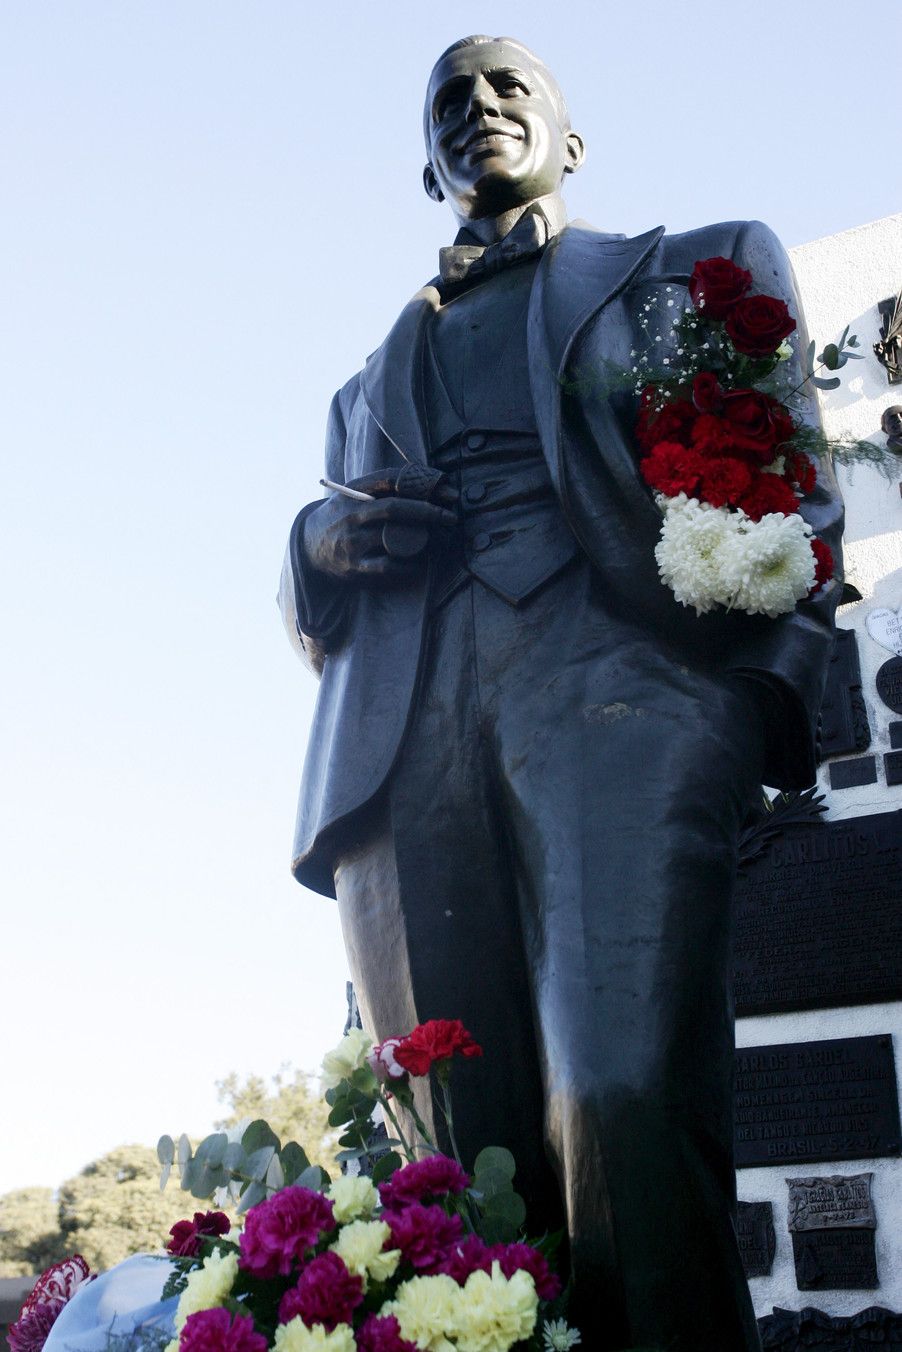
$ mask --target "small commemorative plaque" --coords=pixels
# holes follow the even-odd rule
[[[734,964],[734,988],[737,1013],[742,1016],[902,999],[902,812],[896,811],[786,828],[744,867],[736,886],[737,921]]]
[[[902,658],[894,657],[883,664],[879,669],[876,676],[876,685],[877,691],[883,703],[895,713],[902,713]]]
[[[792,1236],[797,1288],[801,1290],[828,1290],[873,1289],[879,1285],[876,1263],[874,1230],[862,1228],[793,1232]]]
[[[771,1202],[740,1202],[738,1203],[737,1232],[744,1270],[747,1278],[770,1275],[776,1249],[776,1240]]]
[[[838,1175],[787,1179],[789,1194],[789,1212],[788,1227],[791,1232],[840,1228],[876,1228],[876,1218],[871,1197],[872,1172],[848,1176]]]
[[[736,1050],[734,1111],[736,1164],[738,1168],[765,1166],[787,1161],[812,1162],[896,1156],[900,1154],[899,1106],[891,1036],[874,1036],[758,1046]]]
[[[871,638],[876,642],[897,656],[902,656],[902,611],[884,607],[871,610],[866,617],[866,627]]]

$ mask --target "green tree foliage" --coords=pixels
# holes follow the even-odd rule
[[[328,1118],[330,1110],[310,1075],[287,1066],[275,1074],[268,1085],[261,1076],[251,1075],[242,1080],[234,1071],[216,1085],[219,1100],[227,1110],[227,1115],[215,1124],[217,1130],[227,1131],[231,1128],[258,1119],[264,1119],[282,1141],[295,1140],[303,1147],[311,1163],[319,1165],[335,1176],[338,1171],[335,1161],[337,1133],[329,1127]]]
[[[58,1197],[60,1228],[64,1237],[66,1252],[80,1252],[93,1270],[104,1271],[132,1253],[160,1251],[165,1245],[170,1227],[181,1217],[172,1197],[160,1194],[159,1171],[155,1150],[147,1146],[130,1145],[118,1147],[87,1166],[79,1175],[63,1184]]]
[[[30,1275],[39,1272],[66,1255],[59,1223],[59,1211],[51,1188],[33,1187],[14,1190],[0,1197],[0,1277],[5,1278]]]

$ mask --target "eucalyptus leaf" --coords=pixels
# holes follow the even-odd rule
[[[516,1163],[513,1154],[503,1147],[489,1146],[480,1151],[475,1160],[474,1171],[477,1175],[486,1169],[497,1169],[506,1174],[509,1179],[513,1179],[516,1172]]]
[[[237,1172],[244,1172],[244,1167],[246,1160],[246,1152],[241,1142],[230,1142],[227,1146],[223,1154],[222,1163],[225,1168]]]
[[[809,372],[813,370],[815,356],[816,344],[815,340],[811,340],[808,346],[806,354],[806,368]]]
[[[341,1126],[353,1120],[354,1114],[353,1109],[347,1099],[343,1099],[334,1105],[329,1114],[328,1119],[328,1125],[335,1127]]]
[[[387,1180],[395,1172],[403,1166],[403,1160],[395,1151],[390,1151],[375,1161],[372,1171],[372,1182],[377,1185]]]
[[[265,1180],[267,1188],[272,1192],[277,1191],[285,1185],[285,1177],[279,1155],[274,1153],[271,1159],[266,1172]]]
[[[171,1173],[172,1165],[171,1163],[167,1163],[162,1166],[160,1178],[160,1190],[163,1191],[166,1187]]]
[[[190,1141],[187,1135],[183,1133],[179,1138],[177,1155],[180,1169],[192,1158],[192,1149]]]
[[[324,1179],[327,1177],[324,1172],[319,1166],[311,1165],[295,1180],[297,1185],[319,1191],[323,1191],[325,1186]]]
[[[247,1187],[242,1195],[237,1209],[239,1214],[243,1214],[251,1207],[266,1199],[266,1190],[264,1184],[258,1181],[253,1181]]]
[[[189,1159],[182,1166],[180,1172],[180,1183],[182,1190],[188,1191],[192,1191],[197,1177],[203,1166],[198,1164],[195,1160]]]
[[[846,349],[843,355],[846,360],[865,360],[864,354],[851,351]]]
[[[291,1183],[308,1167],[310,1162],[303,1148],[296,1142],[290,1140],[282,1149],[279,1155],[286,1183]]]
[[[841,385],[841,381],[838,377],[826,378],[815,376],[811,376],[812,382],[818,389],[829,390],[836,389]]]
[[[344,1149],[336,1153],[335,1158],[339,1164],[345,1164],[359,1159],[370,1153],[366,1147],[356,1147]]]
[[[175,1158],[175,1147],[172,1137],[168,1135],[162,1135],[157,1144],[157,1156],[161,1165],[172,1165]]]
[[[497,1168],[486,1168],[477,1171],[473,1183],[473,1190],[486,1200],[500,1193],[513,1192],[513,1183],[508,1174]]]
[[[485,1222],[499,1238],[500,1242],[511,1242],[516,1238],[526,1218],[526,1207],[522,1198],[514,1192],[504,1192],[495,1195],[489,1199],[484,1208]]]
[[[271,1161],[275,1155],[275,1147],[270,1144],[253,1151],[247,1158],[244,1173],[253,1180],[262,1181],[266,1176]]]
[[[278,1151],[282,1145],[279,1138],[263,1119],[257,1119],[249,1124],[242,1137],[242,1144],[245,1150],[249,1153],[255,1152],[265,1146],[271,1146]]]
[[[226,1133],[215,1133],[206,1137],[200,1144],[195,1154],[195,1158],[199,1159],[213,1168],[218,1168],[222,1163],[224,1153],[229,1143]]]
[[[829,370],[834,370],[838,369],[839,363],[839,351],[836,344],[831,343],[826,345],[822,353],[820,354],[819,359]]]

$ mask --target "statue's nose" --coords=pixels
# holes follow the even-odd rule
[[[499,112],[497,96],[491,85],[483,77],[474,82],[470,93],[467,110],[467,119],[472,122],[485,115],[493,115],[497,116]]]

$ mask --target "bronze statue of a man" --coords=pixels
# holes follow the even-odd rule
[[[566,222],[560,184],[584,157],[557,84],[540,59],[511,39],[469,38],[446,50],[430,76],[425,112],[427,193],[451,206],[460,227],[454,247],[442,251],[441,274],[414,296],[380,348],[332,401],[325,474],[373,497],[366,501],[335,492],[303,509],[292,531],[283,591],[286,624],[322,681],[300,798],[294,869],[299,881],[337,900],[365,1028],[378,1040],[432,1017],[460,1017],[486,1050],[463,1074],[454,1118],[465,1156],[488,1142],[508,1146],[538,1224],[566,1224],[583,1345],[594,1352],[641,1346],[680,1352],[750,1352],[759,1343],[734,1231],[731,1095],[733,1020],[730,987],[731,898],[739,827],[757,786],[803,787],[815,779],[814,727],[831,640],[838,581],[778,620],[722,610],[701,616],[679,605],[657,575],[654,552],[661,516],[637,469],[634,396],[587,389],[568,373],[630,367],[644,288],[686,282],[696,260],[721,255],[751,271],[759,289],[784,298],[803,326],[790,268],[776,238],[759,223],[727,223],[668,238],[660,228],[633,239]],[[842,512],[827,465],[804,514],[836,551]]]

